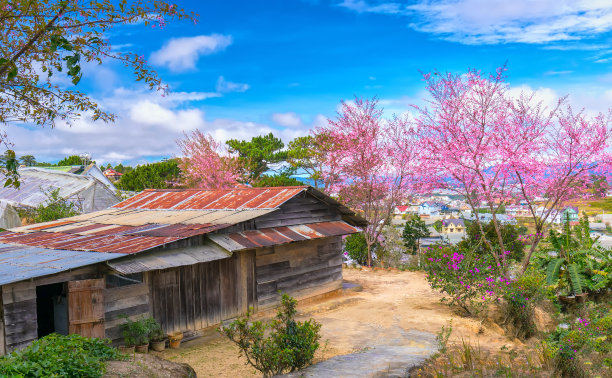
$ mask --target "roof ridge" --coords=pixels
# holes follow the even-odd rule
[[[287,189],[308,188],[308,185],[303,185],[299,186],[285,186],[263,187],[241,187],[218,189],[195,188],[173,189],[153,189],[151,188],[145,189],[142,191],[149,192],[167,192],[190,191],[209,191],[230,190],[228,191],[235,190],[266,190]]]

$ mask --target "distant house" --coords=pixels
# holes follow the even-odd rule
[[[570,224],[575,224],[579,222],[579,209],[576,207],[569,206],[561,210],[556,213],[552,221],[553,223],[560,224],[565,223],[568,219]]]
[[[19,168],[20,180],[20,189],[9,187],[0,187],[0,203],[4,203],[0,208],[0,227],[5,229],[20,226],[22,221],[17,222],[18,217],[13,216],[18,208],[35,208],[44,203],[48,200],[48,193],[58,189],[60,197],[74,203],[81,212],[86,213],[105,209],[119,202],[116,191],[111,189],[103,182],[93,175],[86,176],[38,167]]]
[[[605,223],[601,222],[593,222],[589,223],[590,232],[605,232],[607,227]]]
[[[508,224],[515,225],[517,224],[517,220],[505,214],[496,214],[496,218],[499,223],[504,224]],[[493,218],[492,214],[488,213],[479,213],[478,218],[481,222],[486,223],[492,222]],[[463,214],[464,219],[473,221],[477,218],[472,214],[467,214]]]
[[[506,215],[513,217],[527,217],[531,215],[529,208],[525,206],[509,205],[510,206],[506,206],[505,211]]]
[[[442,234],[464,234],[465,232],[465,224],[463,219],[445,219],[443,220],[442,221]]]
[[[0,355],[24,348],[35,340],[51,333],[78,334],[89,337],[106,337],[119,344],[124,316],[134,319],[143,316],[153,316],[167,333],[182,332],[185,338],[194,337],[226,320],[242,315],[250,308],[257,312],[277,305],[283,292],[300,300],[342,291],[342,236],[356,232],[367,224],[365,220],[332,198],[311,187],[285,187],[214,190],[146,190],[106,210],[14,229],[0,234]]]
[[[105,177],[106,177],[113,182],[115,182],[119,180],[123,174],[111,168],[107,168],[103,173]]]
[[[440,216],[442,211],[447,211],[448,207],[444,203],[435,201],[427,201],[420,204],[418,211],[418,215],[436,216]]]

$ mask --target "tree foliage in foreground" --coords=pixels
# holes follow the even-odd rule
[[[94,0],[83,1],[67,0],[39,0],[17,1],[0,0],[0,124],[21,122],[53,127],[59,122],[69,122],[86,115],[93,120],[114,121],[115,115],[104,111],[90,96],[74,88],[83,76],[82,64],[101,64],[106,60],[118,61],[133,72],[137,81],[144,82],[149,89],[166,90],[156,72],[136,52],[124,52],[111,46],[109,38],[118,28],[141,23],[154,28],[162,28],[167,20],[177,20],[194,19],[195,15],[187,13],[175,5],[162,1],[116,1]],[[0,141],[13,156],[2,170],[6,178],[5,185],[18,186],[19,178],[12,148],[5,133],[1,133]]]
[[[319,347],[320,333],[321,324],[312,319],[304,322],[295,321],[297,301],[284,293],[275,319],[265,323],[258,321],[250,321],[252,308],[247,312],[246,316],[241,317],[219,330],[238,346],[250,365],[262,372],[264,377],[270,377],[304,368],[312,363],[315,353]]]
[[[72,0],[58,1],[47,0],[9,1],[0,1],[0,46],[2,46],[0,58],[0,124],[18,121],[53,126],[58,122],[78,118],[84,114],[90,114],[94,120],[114,121],[115,117],[101,109],[90,97],[71,86],[79,83],[83,74],[81,66],[86,63],[102,64],[103,60],[116,60],[134,72],[137,81],[142,81],[151,89],[163,89],[161,81],[155,71],[136,52],[125,52],[112,48],[108,37],[119,27],[140,23],[152,27],[163,27],[166,20],[175,19],[179,20],[193,19],[194,15],[189,15],[175,5],[162,1],[113,1],[90,0],[85,2]],[[57,76],[69,79],[72,85],[61,84],[61,80],[54,80]]]

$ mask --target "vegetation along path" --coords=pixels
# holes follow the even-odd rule
[[[479,344],[483,348],[498,349],[502,346],[515,347],[514,343],[508,341],[499,327],[483,327],[476,319],[460,317],[445,305],[439,302],[441,295],[429,287],[422,272],[376,271],[369,272],[353,269],[345,269],[343,273],[346,281],[361,285],[364,289],[358,292],[350,291],[335,297],[299,307],[299,319],[306,319],[312,317],[322,324],[322,346],[317,355],[316,364],[300,372],[297,376],[355,376],[402,375],[411,366],[419,364],[436,350],[435,334],[453,318],[453,332],[450,341],[458,341],[463,337]],[[194,368],[199,377],[226,377],[259,376],[257,372],[249,366],[244,365],[245,359],[239,356],[238,349],[226,339],[213,335],[184,343],[179,350],[170,350],[163,353],[162,357],[178,362],[186,362]]]

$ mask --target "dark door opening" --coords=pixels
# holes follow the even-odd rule
[[[40,338],[55,332],[56,333],[66,335],[68,334],[68,313],[66,291],[66,283],[57,283],[55,284],[37,286],[36,291],[38,338]]]

